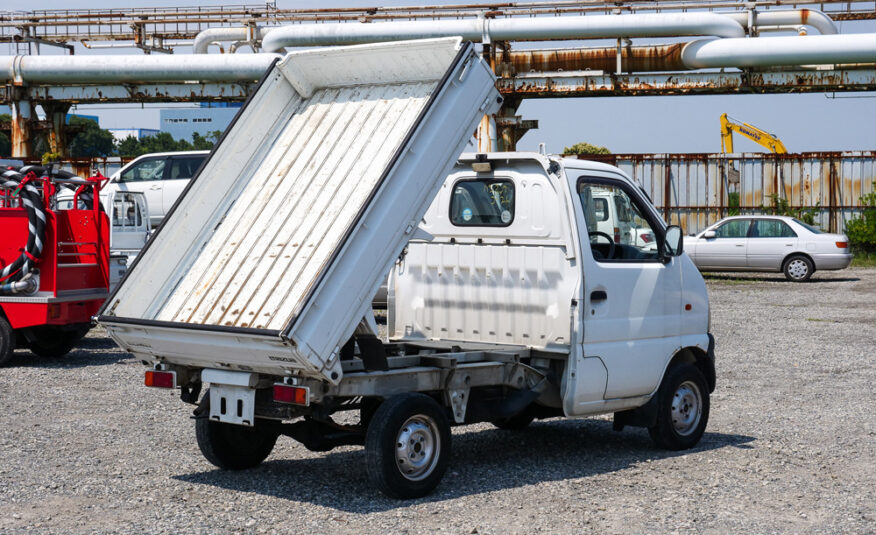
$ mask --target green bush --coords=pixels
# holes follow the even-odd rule
[[[565,147],[563,153],[566,154],[611,154],[611,151],[607,147],[593,145],[586,142],[579,142],[570,147]]]
[[[786,199],[780,198],[778,194],[773,193],[769,195],[770,201],[770,206],[767,212],[773,215],[790,216],[810,225],[815,226],[815,218],[820,206],[820,202],[817,202],[815,206],[811,207],[803,207],[797,208],[791,207]]]
[[[728,216],[736,216],[740,215],[740,196],[739,192],[728,192]]]
[[[876,252],[876,182],[873,182],[874,191],[859,198],[864,209],[861,218],[853,219],[847,222],[845,231],[852,247],[857,252]]]

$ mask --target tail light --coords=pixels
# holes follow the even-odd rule
[[[620,230],[618,227],[614,227],[614,239],[615,243],[620,243]]]
[[[841,249],[847,248],[848,246],[848,242],[846,241],[839,241],[835,242],[837,247]]]
[[[145,372],[145,386],[152,387],[172,389],[176,387],[176,372],[172,371],[167,371],[149,370]]]
[[[647,232],[639,235],[640,239],[645,243],[650,243],[653,239],[653,234],[649,232]]]
[[[273,398],[275,402],[283,403],[307,406],[309,405],[309,388],[305,387],[289,385],[282,383],[275,383],[273,386]]]

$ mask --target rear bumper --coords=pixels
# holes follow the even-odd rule
[[[837,270],[844,269],[848,267],[853,257],[852,253],[840,253],[838,254],[814,254],[812,255],[816,270]]]

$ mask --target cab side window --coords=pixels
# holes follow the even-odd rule
[[[139,162],[120,174],[119,182],[132,182],[141,181],[162,180],[166,161],[164,158],[157,158],[153,159],[147,159]]]
[[[741,219],[737,220],[732,220],[727,222],[715,229],[715,238],[743,238],[747,237],[751,221],[750,219]]]
[[[780,220],[765,219],[763,220],[755,220],[751,237],[754,238],[783,238],[796,237],[796,234],[787,224]]]
[[[600,262],[658,260],[657,232],[659,225],[643,204],[641,200],[615,180],[581,177],[577,183],[577,192],[584,216],[588,237],[582,236],[582,241],[589,242],[594,259]]]
[[[454,185],[450,205],[450,222],[456,226],[508,226],[513,222],[515,210],[515,193],[513,181],[502,179],[467,179],[459,181]]]

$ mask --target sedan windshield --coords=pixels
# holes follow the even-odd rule
[[[811,232],[815,234],[820,234],[823,232],[822,231],[795,218],[794,217],[793,221]]]

